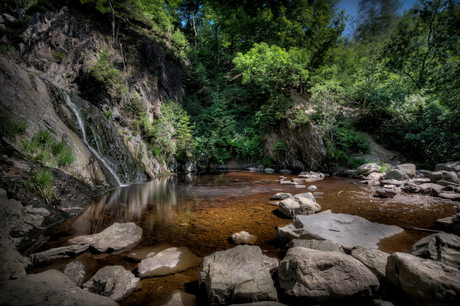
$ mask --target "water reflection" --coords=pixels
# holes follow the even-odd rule
[[[156,210],[162,215],[163,219],[172,221],[174,214],[174,208],[177,204],[177,194],[176,190],[177,182],[177,177],[164,177],[149,181],[118,188],[106,194],[95,199],[92,205],[87,209],[85,213],[78,218],[74,224],[75,234],[80,235],[100,232],[109,225],[115,222],[123,223],[140,220],[142,214],[148,207],[152,205],[156,206]],[[186,178],[187,181],[193,178]]]

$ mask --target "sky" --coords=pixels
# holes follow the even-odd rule
[[[357,15],[359,0],[342,0],[337,5],[340,10],[345,9],[346,13],[346,14],[350,15],[349,17],[355,16]],[[403,11],[412,7],[412,5],[417,1],[415,0],[400,0],[401,3],[403,3]],[[349,19],[345,30],[343,34],[343,35],[347,35],[351,34],[351,31],[350,18]]]

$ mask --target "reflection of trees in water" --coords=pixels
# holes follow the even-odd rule
[[[77,235],[95,233],[99,232],[108,226],[116,222],[121,223],[135,221],[140,219],[142,213],[150,206],[154,205],[158,213],[165,221],[169,222],[173,221],[174,211],[177,201],[176,187],[177,181],[177,177],[171,176],[155,179],[145,183],[135,184],[125,187],[121,187],[97,198],[89,208],[77,220],[73,225]],[[149,227],[153,228],[153,220],[150,218]]]

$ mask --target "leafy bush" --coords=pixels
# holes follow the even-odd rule
[[[90,68],[91,73],[95,79],[106,86],[108,90],[113,90],[120,96],[122,96],[128,92],[128,88],[124,85],[124,81],[123,76],[119,70],[114,67],[113,63],[110,62],[110,54],[108,49],[104,49],[100,54],[99,58],[96,62],[94,66]]]
[[[347,162],[348,167],[351,169],[356,169],[362,165],[371,162],[363,158],[350,157]]]

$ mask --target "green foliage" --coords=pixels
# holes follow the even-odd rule
[[[110,120],[112,118],[113,112],[112,110],[107,110],[109,111],[104,112],[105,116]]]
[[[255,44],[254,47],[245,54],[239,53],[233,61],[237,70],[242,72],[243,79],[243,83],[247,83],[252,82],[261,88],[262,91],[267,91],[280,90],[296,81],[308,79],[308,72],[306,68],[308,62],[306,54],[300,50],[294,48],[288,51],[275,45],[269,46],[265,43],[259,44]]]
[[[371,162],[363,158],[350,157],[347,162],[347,166],[351,169],[356,169],[362,165]]]
[[[66,55],[64,53],[60,52],[53,52],[52,55],[52,57],[60,61],[66,58]]]
[[[31,179],[27,181],[23,181],[24,186],[32,192],[37,193],[45,200],[47,204],[51,204],[55,197],[53,190],[54,174],[48,169],[42,169],[37,171],[32,172]]]
[[[389,171],[390,169],[391,171],[391,165],[389,164],[383,164],[378,172],[381,173],[385,173]]]
[[[146,116],[140,118],[140,125],[142,129],[144,138],[150,145],[155,156],[161,156],[170,162],[173,158],[179,161],[185,161],[190,160],[193,156],[195,142],[192,136],[194,126],[190,126],[190,118],[179,103],[171,100],[162,104],[161,109],[162,117],[154,120],[151,124]]]
[[[17,52],[14,46],[5,45],[1,45],[0,48],[0,54],[8,54],[13,55],[17,53]]]
[[[99,59],[96,61],[95,65],[91,67],[91,73],[94,78],[99,82],[105,85],[108,90],[112,90],[116,92],[119,96],[123,96],[128,92],[128,88],[124,85],[124,81],[123,76],[119,70],[114,67],[113,63],[110,62],[110,54],[108,49],[104,49],[99,55]]]
[[[27,128],[27,124],[24,122],[18,122],[14,121],[9,118],[5,117],[0,117],[0,131],[2,135],[9,137],[13,137],[17,135],[23,135]]]
[[[57,142],[52,134],[48,130],[40,129],[30,140],[26,138],[21,138],[21,145],[24,151],[30,154],[33,161],[40,161],[46,165],[53,167],[58,166],[65,166],[71,164],[75,161],[75,156],[73,153],[71,148],[66,144],[64,140]]]

